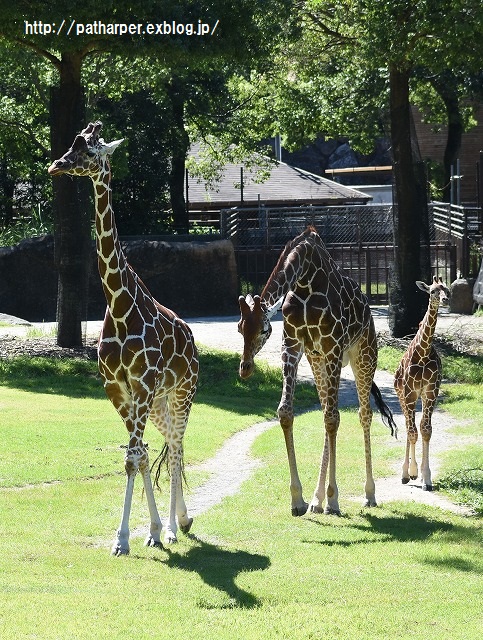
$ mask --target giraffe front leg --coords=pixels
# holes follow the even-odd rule
[[[117,556],[124,555],[128,555],[130,550],[129,541],[129,519],[131,510],[134,484],[135,478],[140,465],[146,453],[139,446],[132,449],[128,449],[125,459],[125,468],[127,479],[121,522],[113,545],[111,550],[111,554]]]
[[[429,448],[432,431],[431,418],[435,402],[426,400],[423,404],[423,413],[420,426],[420,430],[422,441],[421,477],[422,486],[422,490],[432,491],[433,488],[429,463]]]
[[[127,480],[121,522],[116,534],[116,538],[111,549],[111,554],[115,556],[128,555],[130,550],[129,541],[129,517],[131,509],[135,475],[136,475],[136,471],[127,474]]]
[[[340,417],[339,410],[336,408],[331,411],[326,410],[324,415],[326,432],[328,438],[329,460],[329,477],[326,495],[327,497],[327,503],[324,512],[326,514],[333,514],[340,515],[340,510],[338,500],[338,489],[336,481],[336,440]]]
[[[418,436],[415,420],[415,410],[413,406],[406,408],[405,414],[406,422],[406,429],[407,435],[405,456],[402,469],[402,483],[407,484],[411,479],[414,480],[418,478],[418,465],[417,465],[415,449]]]
[[[307,511],[308,505],[303,498],[302,487],[297,468],[294,444],[293,435],[293,413],[285,406],[279,406],[278,413],[284,436],[289,464],[290,477],[291,511],[293,516],[303,516]]]
[[[325,435],[324,446],[321,461],[318,482],[309,506],[311,513],[324,513],[324,509],[323,505],[325,500],[325,486],[329,457],[329,446],[327,432]]]
[[[297,372],[298,364],[302,355],[301,351],[293,347],[289,348],[285,341],[282,347],[283,379],[283,389],[280,403],[277,412],[284,436],[289,465],[290,477],[291,509],[292,515],[296,517],[304,515],[307,511],[308,505],[303,498],[302,485],[298,474],[295,451],[293,436],[293,424],[294,420],[293,401]]]
[[[325,432],[323,452],[321,459],[318,481],[309,508],[312,513],[324,513],[324,503],[326,498],[325,487],[329,458],[329,444],[327,432]],[[327,396],[325,364],[323,359],[316,357],[308,352],[307,357],[312,370],[321,406],[323,412],[325,409]]]

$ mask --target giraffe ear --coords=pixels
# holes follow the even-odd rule
[[[100,151],[101,155],[112,155],[116,148],[123,142],[124,138],[112,142],[110,143],[106,143],[102,141],[100,141],[102,144]]]
[[[283,295],[274,305],[267,310],[267,319],[270,320],[278,311],[281,307],[283,303],[284,299]]]
[[[416,281],[416,284],[419,289],[426,292],[427,293],[429,293],[430,289],[430,287],[425,283],[421,281]]]
[[[75,151],[86,151],[87,149],[87,144],[86,140],[84,136],[80,134],[78,134],[75,138],[75,139],[72,145],[71,149]]]
[[[250,308],[246,300],[243,296],[239,296],[239,303],[240,309],[242,316],[247,316],[250,312]]]

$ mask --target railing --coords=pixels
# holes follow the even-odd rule
[[[474,235],[482,235],[481,209],[474,207],[466,207],[439,202],[433,202],[429,204],[432,211],[434,225],[436,229],[446,232],[449,237],[463,238]]]
[[[432,202],[430,206],[437,240],[455,244],[457,248],[457,260],[459,273],[464,277],[476,275],[479,267],[478,257],[476,253],[471,251],[471,247],[479,241],[483,234],[481,209],[476,207],[466,207],[440,202]]]
[[[388,282],[394,260],[393,231],[393,211],[391,205],[364,205],[329,207],[266,207],[262,205],[251,209],[236,208],[222,211],[220,218],[220,235],[233,241],[239,272],[241,290],[251,287],[255,291],[263,286],[277,260],[281,247],[311,224],[316,227],[329,251],[345,273],[357,280],[372,302],[387,303]],[[453,282],[459,274],[465,277],[475,276],[478,271],[481,258],[473,248],[483,235],[481,209],[435,202],[429,204],[431,249],[431,267],[434,275],[439,275],[447,282]]]
[[[281,248],[291,239],[303,231],[309,224],[314,225],[326,244],[345,243],[392,242],[392,207],[388,205],[355,205],[339,207],[263,207],[244,209],[235,208],[221,212],[221,231],[223,237],[231,239],[235,247],[252,247]]]

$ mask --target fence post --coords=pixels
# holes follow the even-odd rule
[[[457,248],[455,244],[449,245],[450,259],[450,283],[454,282],[457,278]]]
[[[365,269],[366,281],[366,295],[370,304],[372,301],[372,293],[371,270],[371,252],[368,246],[365,251],[366,257],[365,263],[366,263]]]
[[[465,208],[463,211],[463,226],[462,249],[462,261],[461,259],[462,277],[467,278],[469,274],[469,265],[470,261],[469,256],[468,226],[468,212]]]

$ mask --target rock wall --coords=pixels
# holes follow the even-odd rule
[[[231,242],[223,240],[208,242],[167,242],[144,239],[123,242],[124,252],[129,262],[159,302],[185,317],[237,314],[238,280],[234,251]],[[54,243],[52,235],[26,240],[13,247],[0,248],[0,312],[34,322],[55,321],[57,297],[57,273],[54,263]],[[102,319],[106,305],[98,273],[95,249],[93,244],[91,271],[86,318],[90,320]]]

